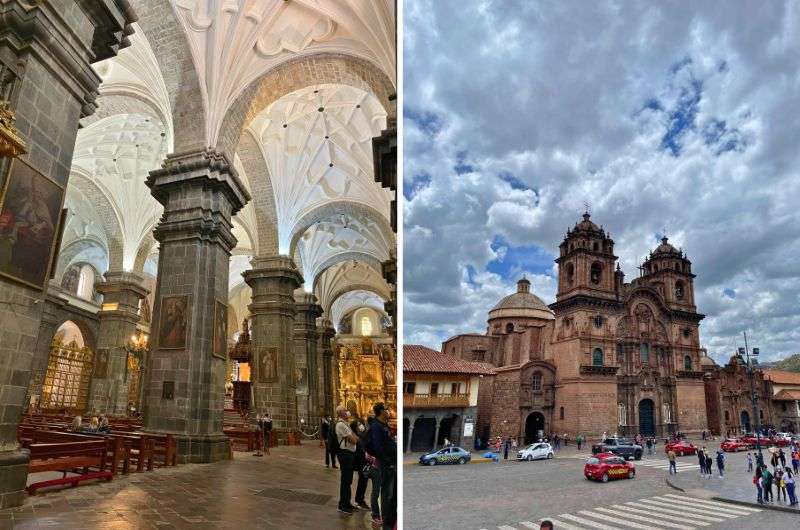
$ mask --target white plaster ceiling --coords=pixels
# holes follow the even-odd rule
[[[341,85],[316,85],[294,92],[281,98],[259,114],[249,127],[259,142],[272,179],[277,211],[280,253],[288,255],[292,235],[298,221],[307,213],[314,209],[334,201],[354,201],[373,207],[389,219],[390,193],[373,180],[372,138],[385,128],[386,112],[374,96],[358,89]]]
[[[142,242],[152,230],[161,214],[163,208],[151,195],[145,183],[149,171],[159,167],[167,151],[164,127],[152,117],[138,114],[117,114],[93,123],[79,131],[74,152],[72,171],[80,173],[98,186],[111,203],[122,233],[123,241],[123,269],[132,270],[138,250]]]
[[[365,254],[374,257],[379,263],[389,259],[390,248],[394,247],[394,239],[388,240],[380,226],[366,215],[341,213],[332,215],[308,228],[303,234],[298,243],[297,251],[299,255],[306,286],[309,291],[315,279],[325,264],[337,256],[355,253]]]
[[[335,300],[330,309],[331,321],[338,330],[342,319],[351,311],[357,308],[364,307],[368,307],[374,309],[381,315],[385,315],[384,305],[385,301],[384,299],[372,292],[363,290],[354,290],[346,293]]]
[[[255,203],[251,199],[233,218],[233,234],[237,240],[237,244],[232,254],[241,254],[252,255],[257,254],[258,250],[257,245],[257,222],[255,208]],[[238,153],[234,155],[233,165],[238,174],[240,180],[248,192],[252,192],[251,185],[249,177],[246,173]]]
[[[343,261],[323,271],[318,277],[313,290],[326,317],[331,318],[331,307],[338,297],[342,296],[349,292],[361,290],[372,292],[387,301],[390,296],[390,289],[387,283],[377,271],[365,262],[355,261]]]
[[[176,15],[186,33],[203,94],[207,126],[207,145],[216,145],[217,135],[226,113],[239,94],[252,82],[278,65],[294,58],[321,52],[348,54],[367,60],[379,67],[395,85],[395,17],[394,0],[172,0]]]
[[[66,222],[62,238],[61,247],[63,248],[78,240],[94,240],[107,250],[108,244],[102,221],[90,200],[75,186],[67,186],[64,207],[68,210]],[[103,273],[105,269],[99,268]]]
[[[109,95],[120,95],[132,97],[148,103],[159,116],[166,129],[167,151],[172,152],[173,137],[171,108],[168,92],[162,76],[159,64],[143,32],[137,23],[133,24],[134,33],[129,36],[131,44],[119,52],[115,57],[96,63],[93,67],[102,80],[99,90],[100,97],[97,104],[102,105],[102,97]]]

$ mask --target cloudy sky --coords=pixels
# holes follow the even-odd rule
[[[663,232],[692,259],[698,311],[707,315],[701,326],[701,342],[718,361],[727,359],[746,329],[752,346],[760,346],[764,361],[800,351],[800,26],[800,2],[703,2],[691,11],[688,2],[590,2],[406,0],[404,27],[404,341],[439,348],[442,340],[460,332],[485,332],[487,311],[526,273],[536,294],[549,303],[555,299],[554,257],[567,229],[579,221],[585,200],[590,203],[592,219],[609,231],[628,281]]]

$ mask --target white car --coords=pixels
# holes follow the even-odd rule
[[[526,461],[530,461],[538,459],[550,459],[554,457],[554,452],[550,443],[538,442],[531,444],[525,448],[520,450],[517,454],[517,460],[520,461],[524,460]]]

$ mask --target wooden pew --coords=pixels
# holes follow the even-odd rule
[[[224,427],[223,432],[230,439],[232,447],[236,443],[243,443],[246,447],[248,452],[252,452],[256,449],[258,440],[258,431],[250,430],[246,428]]]
[[[112,470],[106,470],[107,448],[107,441],[102,439],[52,443],[33,443],[28,447],[30,454],[29,473],[35,473],[49,471],[62,471],[62,478],[36,482],[28,486],[27,490],[30,495],[35,495],[37,490],[42,488],[68,484],[75,486],[80,482],[88,480],[101,479],[112,480],[113,476]],[[77,475],[66,476],[71,472]],[[96,471],[89,470],[96,467]]]
[[[169,434],[136,432],[131,434],[133,434],[145,436],[152,441],[153,447],[152,451],[154,464],[155,463],[156,467],[177,466],[177,443],[173,435]]]

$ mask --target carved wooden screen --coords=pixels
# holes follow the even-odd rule
[[[125,412],[130,412],[131,409],[140,410],[140,395],[142,368],[141,360],[132,353],[128,353],[127,359],[128,387],[128,410]]]
[[[86,409],[93,362],[93,352],[85,347],[80,347],[74,342],[65,345],[58,340],[54,340],[51,349],[47,371],[45,375],[42,391],[41,407],[45,409],[67,409],[72,412],[82,412]]]

